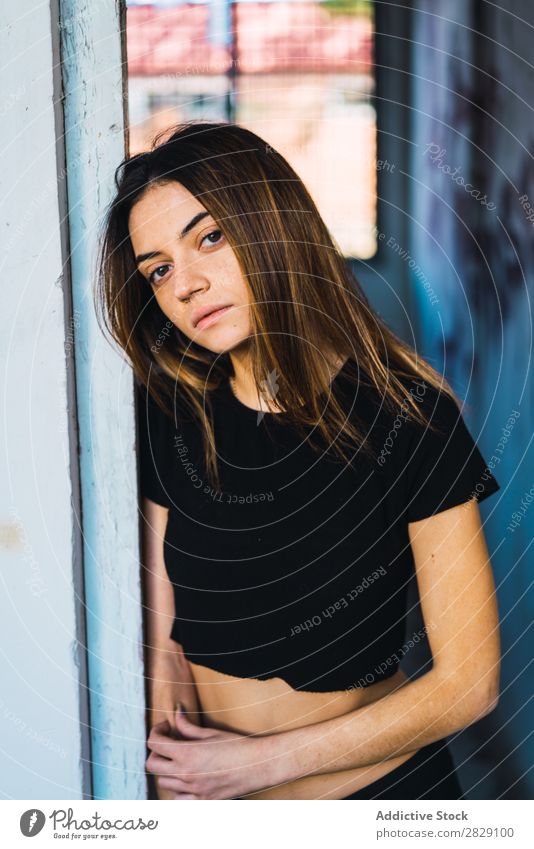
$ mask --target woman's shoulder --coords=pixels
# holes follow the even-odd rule
[[[135,380],[135,391],[137,398],[137,430],[141,493],[156,502],[170,508],[176,499],[177,469],[181,468],[184,452],[192,457],[200,454],[201,436],[198,426],[189,413],[182,397],[178,391],[170,395],[163,393],[159,394]]]
[[[148,422],[162,431],[171,426],[176,426],[192,422],[194,418],[191,408],[187,401],[185,392],[179,388],[148,386],[135,379],[134,388],[138,409],[144,411],[145,417]]]
[[[157,455],[162,463],[168,462],[169,452],[173,454],[173,448],[180,439],[186,439],[189,444],[197,446],[201,439],[201,431],[198,421],[187,404],[185,398],[178,390],[172,393],[165,392],[160,393],[136,382],[135,388],[136,398],[138,432],[141,454]]]
[[[497,491],[500,487],[482,453],[478,441],[482,434],[473,436],[463,414],[463,405],[442,385],[431,383],[426,378],[415,375],[402,378],[404,399],[392,409],[382,409],[377,463],[388,477],[401,483],[403,491],[408,521],[416,521],[474,498],[481,501]],[[423,415],[419,419],[411,409],[414,402]]]
[[[386,388],[378,388],[375,382],[365,375],[356,376],[347,369],[343,375],[343,389],[347,399],[351,400],[356,413],[363,418],[371,419],[377,428],[391,428],[400,429],[399,422],[406,424],[405,433],[425,429],[429,421],[438,429],[446,432],[461,416],[461,411],[455,398],[449,393],[444,384],[441,388],[430,382],[422,376],[415,373],[411,375],[401,374],[396,376],[396,390],[394,394]],[[418,408],[424,413],[420,418],[414,411]]]

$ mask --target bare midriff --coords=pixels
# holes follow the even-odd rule
[[[244,734],[263,735],[274,734],[320,722],[348,713],[382,698],[407,682],[406,676],[399,670],[391,677],[367,687],[329,692],[315,692],[295,690],[279,677],[266,680],[233,677],[190,662],[198,694],[204,725]],[[411,752],[383,762],[353,769],[309,776],[267,788],[240,798],[245,799],[342,799],[383,776],[415,754]]]

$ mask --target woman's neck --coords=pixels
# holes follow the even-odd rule
[[[247,406],[267,412],[279,412],[279,408],[276,406],[277,374],[267,373],[261,383],[259,399],[250,364],[250,359],[248,355],[232,351],[230,357],[234,370],[234,376],[230,378],[230,385],[237,399]],[[325,381],[332,381],[347,360],[342,357],[333,355],[325,368]],[[326,371],[328,367],[328,376]]]

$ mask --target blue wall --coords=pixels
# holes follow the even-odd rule
[[[508,3],[507,10],[471,0],[418,0],[412,22],[412,112],[410,182],[411,235],[410,250],[436,295],[431,299],[421,276],[412,273],[412,287],[417,299],[420,352],[445,373],[460,396],[466,399],[465,419],[487,462],[496,457],[494,471],[502,490],[480,506],[498,588],[503,656],[500,705],[493,713],[455,738],[452,746],[468,798],[533,798],[534,772],[527,773],[534,762],[533,643],[534,592],[532,586],[534,510],[534,415],[532,369],[532,303],[534,299],[534,71],[527,61],[531,58],[532,30],[515,15],[534,23],[534,11],[525,0]]]

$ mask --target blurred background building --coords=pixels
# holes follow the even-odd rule
[[[224,120],[245,125],[282,152],[304,180],[346,256],[371,257],[375,251],[376,114],[372,103],[375,87],[373,60],[373,11],[371,2],[269,0],[265,2],[203,0],[195,3],[174,3],[156,7],[129,3],[127,36],[130,143],[132,153],[149,147],[155,132],[179,121],[191,119]],[[358,138],[358,150],[355,156],[354,139]]]

